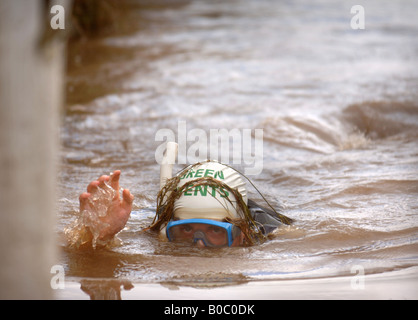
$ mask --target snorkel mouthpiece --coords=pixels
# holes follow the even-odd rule
[[[204,233],[201,231],[196,231],[194,234],[194,236],[193,243],[197,243],[200,239],[203,242],[206,247],[210,247],[212,246],[208,240],[207,239],[205,233]]]

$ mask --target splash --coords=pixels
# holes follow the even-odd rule
[[[89,198],[87,207],[80,212],[78,217],[70,227],[65,228],[64,232],[71,248],[72,247],[78,248],[87,246],[91,243],[94,250],[99,246],[108,246],[113,244],[117,244],[120,240],[116,237],[108,240],[99,239],[100,234],[110,225],[103,220],[108,215],[108,209],[111,205],[112,201],[116,195],[116,191],[108,183],[104,183],[104,187],[98,187],[96,192]]]
[[[366,147],[370,142],[370,139],[366,137],[366,135],[358,130],[356,130],[356,131],[348,135],[345,139],[341,139],[341,140],[338,145],[340,151],[346,150],[359,149]]]

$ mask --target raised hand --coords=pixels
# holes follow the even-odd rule
[[[132,208],[133,196],[128,189],[124,189],[122,193],[122,199],[120,199],[119,186],[120,171],[116,170],[110,176],[104,175],[97,180],[90,183],[87,188],[87,192],[81,194],[79,198],[80,204],[80,215],[73,227],[67,230],[66,233],[72,245],[78,247],[92,242],[92,246],[95,248],[97,244],[105,244],[114,238],[114,236],[123,229],[129,219]]]

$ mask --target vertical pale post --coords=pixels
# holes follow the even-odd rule
[[[63,93],[63,75],[65,59],[64,43],[53,37],[41,45],[41,38],[47,31],[49,14],[43,0],[0,0],[0,197],[0,299],[48,299],[53,297],[50,281],[52,277],[51,268],[55,262],[56,247],[54,235],[56,193],[55,189],[59,142],[59,116]],[[64,5],[71,3],[63,1]]]

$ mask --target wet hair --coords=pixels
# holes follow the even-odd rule
[[[194,179],[179,187],[181,177],[196,166],[201,165],[201,163],[197,163],[187,167],[174,177],[168,180],[157,196],[157,202],[156,215],[152,223],[147,229],[155,231],[160,231],[170,221],[174,218],[174,207],[175,201],[179,199],[183,193],[193,189],[199,186],[207,186],[216,187],[217,193],[220,190],[225,190],[232,194],[235,199],[235,205],[228,197],[224,198],[231,203],[236,209],[238,216],[237,218],[225,218],[225,221],[233,224],[240,228],[244,235],[246,244],[251,245],[261,242],[266,239],[263,228],[260,224],[255,221],[251,213],[240,192],[221,181],[209,176]],[[291,224],[292,220],[276,212],[278,218],[285,224]],[[230,167],[231,168],[236,171],[234,168]]]

